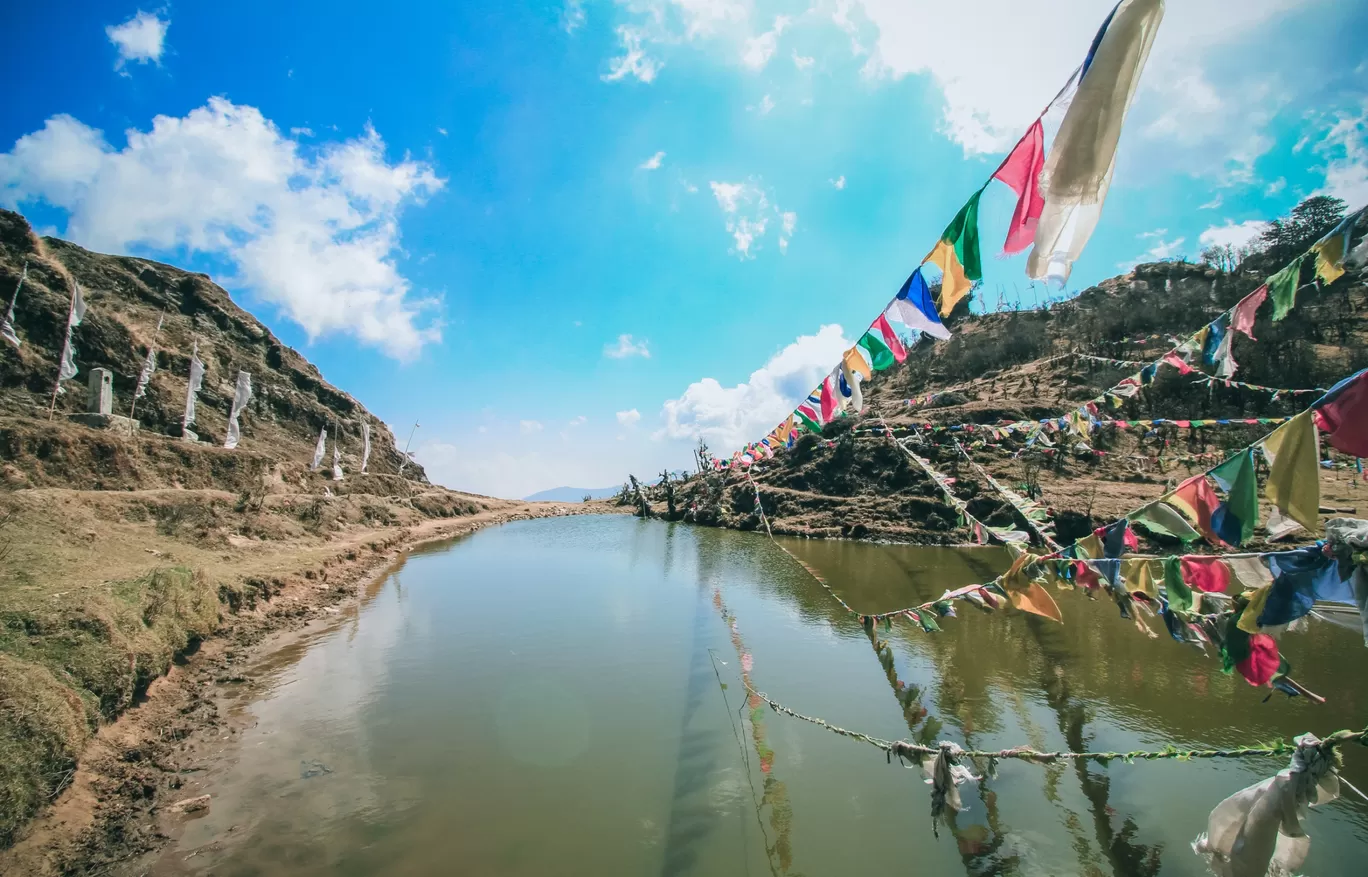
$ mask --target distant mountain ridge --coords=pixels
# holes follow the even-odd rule
[[[609,487],[599,488],[582,488],[563,486],[541,491],[525,497],[525,501],[582,502],[587,495],[593,499],[601,499],[616,495],[621,489],[621,485]]]

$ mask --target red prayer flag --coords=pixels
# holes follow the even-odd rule
[[[829,375],[822,383],[820,401],[821,399],[821,415],[824,423],[829,422],[833,417],[838,407],[839,397],[839,391],[833,386],[834,378]]]
[[[1175,352],[1170,352],[1163,357],[1162,361],[1175,367],[1179,370],[1180,374],[1188,374],[1194,370],[1179,356]]]
[[[1263,686],[1268,684],[1276,674],[1280,665],[1280,656],[1276,642],[1270,635],[1259,633],[1250,637],[1250,651],[1247,658],[1237,663],[1236,667],[1243,677],[1253,686]]]
[[[1039,218],[1043,211],[1044,199],[1039,190],[1039,177],[1044,166],[1045,152],[1042,121],[1038,118],[993,176],[1014,190],[1019,197],[1004,246],[1004,254],[1016,254],[1033,244]]]
[[[896,362],[901,363],[907,358],[907,352],[901,341],[883,314],[881,314],[870,327],[878,332],[884,343],[892,353]]]
[[[1368,457],[1368,370],[1360,373],[1341,388],[1335,388],[1329,401],[1321,404],[1314,412],[1313,417],[1317,426],[1324,434],[1331,445],[1342,452],[1358,458]]]
[[[1185,556],[1180,561],[1182,577],[1185,583],[1197,590],[1210,593],[1225,593],[1230,583],[1230,569],[1221,558],[1212,556]]]
[[[1078,584],[1092,590],[1099,588],[1101,584],[1098,574],[1093,568],[1086,563],[1078,560],[1074,565],[1075,573],[1075,578]]]
[[[1197,528],[1211,544],[1219,546],[1225,543],[1216,535],[1212,525],[1212,516],[1220,505],[1220,501],[1204,472],[1183,481],[1174,492],[1163,499],[1178,509],[1195,524]]]
[[[1257,340],[1252,334],[1256,313],[1268,295],[1268,287],[1263,285],[1248,295],[1237,304],[1232,315],[1231,329],[1245,334],[1252,340]]]

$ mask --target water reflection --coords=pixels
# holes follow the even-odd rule
[[[1024,743],[1046,750],[1228,744],[1362,725],[1368,692],[1342,677],[1363,655],[1351,632],[1322,626],[1286,639],[1301,680],[1334,698],[1326,706],[1262,698],[1195,649],[1141,637],[1107,605],[1061,594],[1066,624],[964,607],[934,635],[901,623],[875,629],[850,618],[809,575],[763,536],[611,516],[510,524],[416,556],[335,626],[265,659],[249,674],[263,681],[249,706],[257,721],[207,783],[215,799],[208,816],[185,827],[175,847],[127,873],[240,875],[407,874],[573,875],[634,874],[690,875],[903,873],[987,875],[1202,875],[1205,867],[1186,847],[1218,800],[1283,765],[1275,763],[1001,764],[996,778],[962,790],[965,810],[931,833],[929,791],[918,771],[890,767],[878,751],[747,703],[741,677],[791,707],[876,736],[993,749]],[[790,540],[785,545],[824,574],[850,604],[876,612],[917,603],[958,585],[989,579],[1007,566],[1004,552]],[[1348,799],[1312,816],[1310,874],[1352,873],[1364,852],[1368,808]],[[1345,772],[1356,785],[1368,785],[1368,759],[1354,751]]]

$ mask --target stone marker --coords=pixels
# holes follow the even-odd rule
[[[95,429],[107,430],[124,435],[131,436],[139,430],[139,421],[113,414],[112,371],[102,368],[94,368],[89,372],[87,411],[82,413],[69,415],[69,419]]]

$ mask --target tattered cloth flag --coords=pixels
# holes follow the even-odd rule
[[[860,374],[851,370],[844,361],[840,367],[839,383],[842,396],[848,398],[855,412],[859,413],[864,407],[864,402],[860,384],[862,378]]]
[[[822,430],[822,421],[819,413],[820,401],[810,397],[795,409],[794,414],[805,428],[814,433],[820,434]]]
[[[1200,473],[1182,482],[1165,500],[1184,514],[1213,545],[1220,546],[1223,542],[1212,527],[1212,518],[1220,505],[1219,499],[1208,481],[1205,473]]]
[[[1078,88],[1057,134],[1040,177],[1039,188],[1045,202],[1036,231],[1033,248],[1027,262],[1027,274],[1034,279],[1051,279],[1062,285],[1068,279],[1073,263],[1078,259],[1098,223],[1115,166],[1116,150],[1124,120],[1164,11],[1164,0],[1122,0],[1094,41],[1089,60],[1085,62]]]
[[[1188,543],[1198,540],[1202,536],[1173,507],[1162,501],[1157,501],[1129,515],[1128,519],[1157,534],[1179,539]]]
[[[942,340],[950,338],[951,334],[942,322],[931,297],[929,288],[922,273],[921,267],[918,267],[905,282],[885,312],[912,329]]]
[[[75,360],[75,351],[73,343],[73,329],[81,324],[86,311],[86,307],[79,283],[73,282],[73,293],[67,323],[64,346],[61,355],[56,389],[56,393],[64,393],[61,382],[76,377],[78,370]]]
[[[196,339],[192,346],[185,408],[182,421],[182,436],[193,440],[197,437],[189,429],[195,420],[196,406],[196,395],[202,386],[205,369],[204,363],[198,358],[198,343]]]
[[[333,450],[332,471],[332,480],[339,481],[343,480],[343,472],[340,460],[340,444],[335,437]]]
[[[1338,798],[1340,791],[1333,750],[1322,748],[1316,736],[1305,734],[1294,739],[1297,746],[1289,767],[1276,775],[1241,790],[1218,804],[1209,815],[1207,829],[1193,843],[1193,850],[1206,859],[1214,871],[1224,877],[1262,877],[1266,874],[1298,874],[1309,851],[1310,840],[1301,824],[1309,808],[1326,804]]]
[[[163,324],[164,314],[159,320],[153,341],[149,344],[147,356],[138,377],[134,393],[134,400],[144,397],[156,367],[156,338],[159,334]]]
[[[1262,443],[1262,450],[1271,463],[1264,495],[1280,512],[1296,521],[1313,533],[1319,529],[1319,456],[1316,428],[1311,411],[1307,410],[1292,418],[1268,436]]]
[[[1222,503],[1212,515],[1212,527],[1220,538],[1231,545],[1240,546],[1252,537],[1258,522],[1258,492],[1252,448],[1242,452],[1211,471],[1212,477],[1227,495],[1226,501]]]
[[[361,474],[367,474],[368,468],[368,462],[371,450],[370,435],[370,424],[363,419],[360,424],[363,438],[363,450],[361,468]]]
[[[1268,285],[1262,285],[1241,300],[1235,307],[1232,314],[1231,325],[1232,330],[1241,332],[1252,340],[1257,340],[1252,334],[1258,309],[1268,297]]]
[[[943,317],[949,316],[958,302],[970,292],[976,282],[982,279],[982,270],[978,226],[978,211],[982,190],[978,190],[965,204],[946,228],[940,240],[924,260],[940,268],[943,274],[941,283],[939,313]]]
[[[1316,254],[1315,271],[1318,277],[1328,284],[1335,282],[1345,273],[1344,262],[1350,247],[1350,236],[1363,210],[1361,209],[1344,218],[1339,224],[1312,247],[1311,251]]]
[[[1306,256],[1303,254],[1276,274],[1268,278],[1265,284],[1274,303],[1273,321],[1281,321],[1295,306],[1296,298],[1302,266]]]
[[[1018,198],[1004,246],[1004,254],[1010,255],[1021,252],[1032,244],[1040,216],[1044,207],[1044,200],[1039,191],[1039,177],[1044,166],[1045,152],[1042,119],[1037,119],[994,174],[994,178],[1006,184],[1017,193]]]
[[[901,363],[906,359],[907,353],[900,340],[885,317],[881,313],[871,327],[858,341],[858,345],[866,350],[874,370],[884,370],[896,363]]]
[[[1315,422],[1332,446],[1344,453],[1359,458],[1368,457],[1368,368],[1339,382],[1313,405]]]
[[[321,430],[315,448],[310,468],[312,470],[317,470],[320,466],[325,452],[326,434],[326,425]]]
[[[228,421],[227,434],[224,447],[228,449],[236,448],[240,439],[239,417],[250,400],[252,393],[250,374],[240,369],[237,378],[235,392]]]
[[[866,359],[858,344],[844,352],[841,365],[853,372],[860,374],[866,380],[871,379],[873,375],[870,364]]]
[[[27,276],[27,260],[25,260],[20,277],[3,320],[0,324],[0,337],[17,349],[21,348],[22,342],[17,336],[14,325],[15,310],[20,291]]]
[[[840,407],[841,395],[837,385],[837,379],[838,371],[834,371],[823,380],[820,390],[821,418],[823,423],[830,422],[836,415]]]

